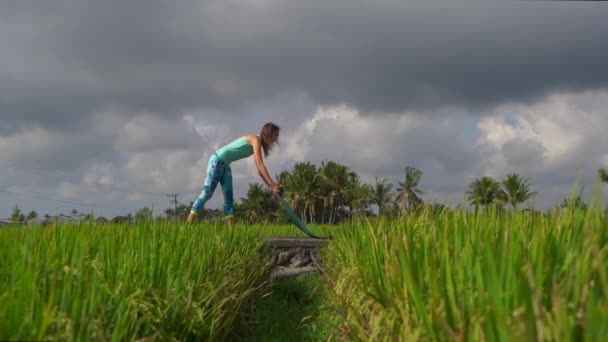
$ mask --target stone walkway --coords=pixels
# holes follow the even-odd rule
[[[264,244],[270,254],[267,266],[271,268],[271,280],[313,272],[317,271],[321,260],[318,248],[326,246],[327,240],[323,240],[311,238],[286,237],[265,238]]]

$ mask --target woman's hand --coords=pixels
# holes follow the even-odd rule
[[[282,187],[280,183],[271,183],[270,188],[274,199],[277,195],[282,195],[283,191]]]

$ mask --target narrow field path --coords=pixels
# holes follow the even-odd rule
[[[272,291],[270,295],[261,299],[255,306],[253,321],[248,324],[239,338],[245,341],[326,341],[332,330],[325,319],[329,313],[324,309],[325,295],[319,283],[319,274],[310,274],[282,279],[272,284]]]

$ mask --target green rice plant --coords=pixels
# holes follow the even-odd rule
[[[546,214],[528,213],[520,211],[511,212],[490,208],[469,212],[464,210],[432,216],[428,211],[396,219],[353,222],[335,230],[333,239],[323,256],[328,296],[336,311],[341,337],[356,340],[454,340],[462,341],[547,340],[604,340],[608,334],[608,223],[598,206],[586,209],[567,208]]]
[[[231,229],[215,224],[196,225],[189,227],[168,223],[154,224],[148,222],[135,225],[80,225],[2,229],[0,235],[0,340],[105,340],[119,341],[149,338],[156,340],[220,340],[228,337],[232,327],[240,318],[242,308],[257,297],[267,278],[264,262],[259,253],[261,240],[258,231],[239,226]]]

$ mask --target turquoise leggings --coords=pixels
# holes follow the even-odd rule
[[[230,166],[225,164],[215,153],[209,158],[206,180],[205,178],[203,189],[201,193],[194,203],[191,212],[194,214],[199,214],[205,204],[212,196],[218,184],[221,184],[224,197],[224,213],[226,217],[233,217],[233,198],[232,175]]]

